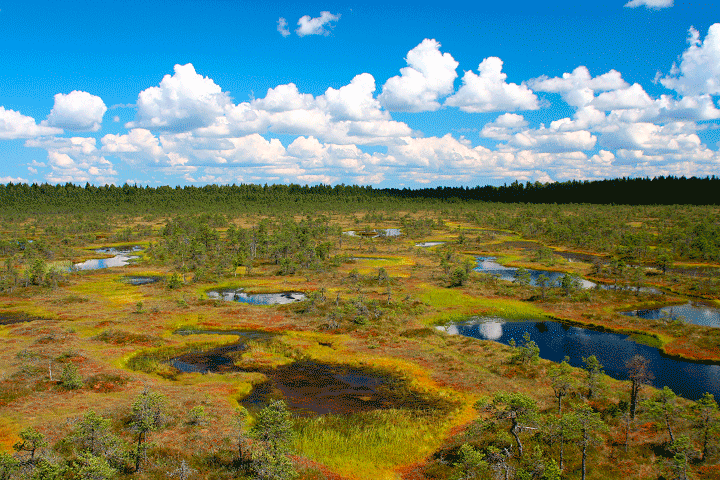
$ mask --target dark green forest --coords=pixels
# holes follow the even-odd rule
[[[282,204],[287,207],[294,203],[305,207],[330,201],[334,203],[391,204],[399,199],[405,200],[450,202],[473,201],[508,203],[562,204],[577,203],[612,205],[717,205],[720,201],[720,178],[714,176],[703,178],[690,177],[625,178],[596,181],[572,181],[553,183],[514,183],[502,186],[444,187],[420,189],[377,189],[370,186],[324,185],[255,185],[251,184],[172,187],[168,186],[148,187],[126,185],[80,186],[68,183],[64,185],[34,184],[0,184],[0,203],[5,211],[56,213],[83,210],[123,209],[130,212],[173,211],[202,206],[219,210],[251,208],[255,210]]]

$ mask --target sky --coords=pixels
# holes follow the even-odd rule
[[[338,184],[412,188],[599,179],[625,177],[720,175],[720,1],[653,0],[460,2],[453,1],[271,2],[228,0],[125,0],[121,2],[0,0],[0,182],[165,185],[245,184]]]

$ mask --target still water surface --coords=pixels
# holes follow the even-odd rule
[[[695,400],[699,398],[706,392],[714,394],[716,398],[720,398],[720,365],[702,364],[671,358],[662,354],[658,349],[633,342],[627,335],[596,331],[549,321],[508,322],[500,318],[474,318],[467,322],[437,328],[450,334],[455,334],[508,344],[513,337],[516,342],[521,342],[525,332],[529,332],[531,340],[540,347],[540,357],[551,361],[560,362],[568,355],[570,364],[576,367],[584,366],[582,358],[595,355],[603,366],[607,375],[620,380],[627,380],[626,363],[636,355],[643,355],[649,362],[649,367],[655,377],[653,385],[660,388],[667,386],[684,397]]]
[[[306,294],[299,292],[258,293],[256,294],[250,294],[245,292],[241,289],[231,289],[233,290],[209,291],[207,294],[210,299],[222,299],[226,301],[233,301],[256,305],[282,305],[307,300]]]
[[[686,322],[699,325],[716,328],[720,328],[720,309],[711,306],[696,302],[689,302],[683,305],[668,306],[655,309],[635,310],[621,313],[630,316],[634,316],[645,319],[654,320],[675,320],[679,319]]]

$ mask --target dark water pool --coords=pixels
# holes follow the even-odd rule
[[[0,325],[9,325],[19,323],[23,323],[38,320],[46,320],[38,317],[33,317],[23,313],[11,312],[0,312]]]
[[[238,342],[207,351],[184,354],[171,360],[170,364],[182,372],[223,373],[242,371],[263,373],[268,380],[255,386],[249,395],[239,402],[250,409],[262,408],[274,399],[283,399],[296,414],[306,416],[322,414],[344,414],[381,409],[401,408],[415,410],[428,410],[438,407],[438,401],[429,400],[408,389],[404,382],[373,369],[304,360],[274,367],[243,367],[235,365],[232,352],[242,351],[249,340],[268,340],[273,334],[260,331],[189,331],[184,334],[210,333],[238,335]]]
[[[154,283],[158,282],[165,277],[159,276],[125,276],[124,279],[129,284],[138,286],[141,285],[145,285]]]
[[[716,398],[720,398],[720,366],[679,360],[665,356],[658,349],[633,342],[628,336],[614,333],[602,332],[571,326],[549,321],[508,322],[498,318],[475,318],[465,323],[455,324],[437,328],[450,334],[457,334],[480,339],[496,341],[507,345],[513,337],[517,343],[521,341],[525,332],[529,333],[531,339],[538,344],[541,358],[559,362],[568,355],[570,364],[577,367],[583,367],[582,357],[595,355],[604,367],[605,373],[614,378],[622,380],[627,379],[626,363],[636,355],[643,355],[649,362],[649,367],[655,377],[653,385],[660,388],[666,386],[686,398],[696,400],[706,392],[714,394]]]

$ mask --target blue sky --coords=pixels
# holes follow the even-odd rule
[[[665,175],[705,176],[719,173],[720,6],[712,1],[644,0],[589,2],[443,2],[420,0],[413,2],[262,2],[176,0],[107,2],[88,2],[0,1],[0,182],[172,185],[252,183],[347,184],[408,187],[501,184],[514,181],[555,181]]]

